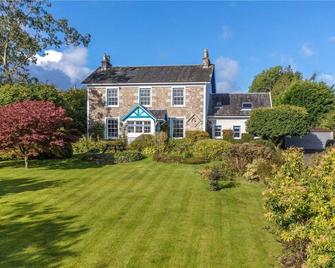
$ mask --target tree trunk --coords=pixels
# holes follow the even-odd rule
[[[9,72],[8,61],[8,42],[6,41],[4,45],[3,60],[3,64],[5,79],[6,82],[11,82],[11,77]]]
[[[24,157],[25,164],[25,168],[28,168],[28,157],[26,154]]]

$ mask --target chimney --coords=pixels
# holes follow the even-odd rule
[[[101,64],[101,70],[105,71],[112,66],[110,63],[110,56],[108,54],[104,53],[103,58]]]
[[[203,62],[203,66],[204,68],[208,68],[209,67],[211,63],[209,57],[208,49],[206,49],[208,48],[204,49]]]

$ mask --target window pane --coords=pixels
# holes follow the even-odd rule
[[[117,106],[118,104],[118,88],[109,88],[107,91],[107,105],[110,106]]]
[[[173,101],[173,105],[184,105],[184,89],[182,88],[173,88],[172,92],[173,96],[172,97]]]
[[[172,136],[175,138],[182,138],[184,135],[184,120],[182,119],[173,119],[172,128],[173,132],[172,130]]]
[[[215,125],[215,135],[214,133],[215,137],[221,137],[222,131],[222,126],[220,125]]]
[[[144,133],[150,133],[151,131],[151,122],[149,121],[144,121]]]
[[[107,137],[108,139],[113,138],[117,138],[118,136],[118,119],[107,119]]]
[[[233,126],[233,137],[236,138],[240,138],[240,126]]]
[[[252,103],[248,102],[244,102],[243,104],[242,102],[242,108],[245,109],[251,109],[252,107]]]
[[[140,88],[139,93],[139,104],[144,105],[151,105],[151,89],[149,88]]]

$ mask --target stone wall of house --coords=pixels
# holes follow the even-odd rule
[[[169,117],[185,117],[186,130],[203,130],[205,122],[204,121],[204,85],[185,86],[185,107],[171,107],[171,86],[152,86],[152,106],[146,108],[151,109],[166,109]],[[129,111],[131,107],[138,103],[138,87],[130,86],[119,86],[119,107],[105,107],[106,93],[106,87],[89,87],[89,118],[90,122],[99,121],[103,122],[106,117],[121,117]]]

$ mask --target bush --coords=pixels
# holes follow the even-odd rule
[[[222,134],[223,140],[224,140],[232,142],[234,141],[233,136],[233,130],[229,129],[224,129],[222,130]]]
[[[144,159],[144,155],[141,153],[137,151],[126,150],[128,151],[117,152],[114,154],[114,158],[116,163],[126,163],[130,162],[137,161]]]
[[[89,133],[91,137],[95,140],[99,140],[104,139],[104,130],[105,126],[103,122],[97,121],[98,122],[93,122],[90,124]]]
[[[207,139],[205,140],[201,140],[196,142],[193,146],[191,150],[192,155],[195,157],[207,160],[221,160],[223,155],[223,153],[227,151],[231,144],[229,142],[222,140]]]
[[[115,162],[114,158],[112,154],[108,154],[90,153],[86,153],[80,158],[84,161],[90,162],[94,162],[97,164],[112,164]]]
[[[192,145],[196,142],[200,140],[209,139],[210,137],[208,132],[200,130],[195,130],[193,131],[186,131],[186,139],[189,144]]]
[[[225,152],[224,156],[224,160],[231,166],[233,170],[241,174],[245,172],[247,164],[251,164],[254,159],[258,159],[262,158],[271,162],[277,162],[278,153],[275,151],[261,144],[256,144],[250,143],[248,144],[232,144]]]
[[[184,154],[188,152],[189,152],[191,146],[187,139],[170,139],[168,143],[168,150],[169,152],[173,152],[179,154]]]
[[[154,136],[149,134],[143,134],[139,136],[136,139],[128,145],[128,148],[131,150],[135,150],[141,152],[143,152],[144,148],[151,147],[155,146],[154,145]]]
[[[246,165],[246,170],[244,174],[243,173],[244,178],[245,178],[250,181],[265,181],[266,178],[270,177],[273,170],[273,167],[271,163],[267,160],[259,158],[260,159],[255,159],[250,163]]]
[[[254,138],[252,134],[247,133],[243,133],[241,136],[241,143],[248,143],[254,140]]]
[[[182,163],[185,164],[189,164],[193,165],[202,164],[208,163],[208,160],[202,159],[203,158],[189,157],[191,158],[186,158],[182,159]]]
[[[155,142],[155,147],[158,152],[164,152],[167,148],[168,143],[169,139],[167,133],[162,131],[155,135],[154,144]]]
[[[228,165],[224,163],[219,163],[221,164],[210,165],[203,168],[199,170],[199,174],[200,174],[202,178],[208,180],[210,189],[212,191],[217,191],[221,189],[222,185],[218,182],[222,180],[226,181],[230,181],[230,182],[234,180],[235,174],[230,168]]]
[[[94,153],[115,153],[116,151],[120,151],[124,150],[125,146],[125,145],[124,141],[120,139],[116,140],[99,140],[101,139],[96,140],[91,137],[89,137],[83,136],[83,137],[79,139],[75,144],[74,142],[72,146],[73,148],[73,152],[77,154],[81,153],[85,153],[89,152]]]
[[[170,163],[181,163],[183,162],[183,158],[182,156],[177,154],[169,153],[160,152],[156,151],[153,156],[153,160],[157,162]]]
[[[304,164],[304,159],[303,152],[297,149],[289,149],[284,154],[284,163],[278,169],[267,185],[267,189],[264,193],[264,197],[266,212],[266,218],[271,222],[274,229],[280,240],[284,243],[286,251],[282,259],[283,264],[287,267],[335,267],[335,231],[334,227],[335,209],[335,204],[334,200],[335,192],[335,148],[330,148],[326,153],[318,157],[313,164],[307,167]]]
[[[21,159],[20,154],[18,151],[18,149],[7,149],[9,150],[4,150],[0,151],[0,161],[14,160]]]
[[[151,156],[155,154],[156,150],[156,148],[154,147],[147,147],[145,148],[144,148],[142,153],[146,156]]]

